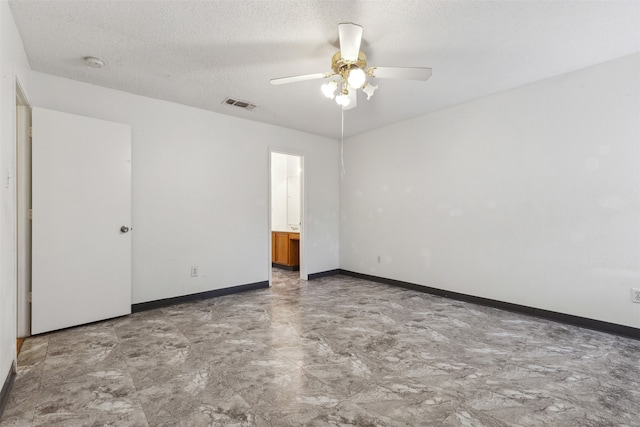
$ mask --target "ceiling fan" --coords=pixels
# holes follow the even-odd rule
[[[336,103],[342,106],[343,110],[349,110],[357,107],[357,89],[361,89],[369,100],[378,87],[367,80],[367,77],[412,80],[420,80],[425,81],[431,77],[432,72],[431,68],[421,67],[379,67],[373,66],[368,68],[365,54],[360,51],[363,30],[362,26],[351,23],[342,23],[338,25],[340,50],[331,58],[331,67],[332,71],[328,72],[278,78],[270,80],[271,85],[278,85],[323,78],[336,78],[321,86],[323,94],[330,99],[335,99]]]

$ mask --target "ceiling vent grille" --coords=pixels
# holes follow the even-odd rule
[[[227,98],[221,103],[231,106],[244,109],[249,111],[255,109],[256,105],[249,102],[235,99],[231,98]]]

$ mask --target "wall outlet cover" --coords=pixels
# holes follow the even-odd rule
[[[632,288],[631,291],[631,301],[635,303],[640,303],[640,288]]]

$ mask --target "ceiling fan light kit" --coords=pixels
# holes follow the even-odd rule
[[[349,53],[345,54],[343,50],[339,50],[332,58],[332,68],[333,72],[329,77],[336,76],[340,78],[331,82],[333,86],[341,88],[341,94],[335,97],[336,103],[344,108],[351,106],[351,100],[355,97],[357,89],[361,89],[367,83],[366,79],[367,75],[374,77],[372,74],[368,74],[365,70],[367,65],[366,56],[363,52],[358,51],[354,54]],[[354,24],[340,24],[339,29],[345,26],[354,26],[360,28],[360,37],[362,28]],[[333,94],[327,96],[328,89],[321,88],[323,92],[328,98],[333,99]],[[341,49],[342,49],[342,36],[345,32],[341,30]],[[349,98],[350,88],[354,91]],[[348,35],[356,33],[351,31],[347,31]],[[356,101],[349,109],[355,108]],[[348,51],[352,50],[353,46],[348,46]],[[358,50],[360,43],[361,39],[358,39]],[[354,59],[346,59],[345,57],[356,58]],[[367,98],[369,100],[373,92]],[[349,45],[353,43],[346,42]]]
[[[413,80],[428,80],[431,76],[431,68],[421,67],[367,67],[366,55],[360,50],[363,28],[357,24],[349,23],[338,24],[340,51],[334,54],[331,60],[331,66],[332,72],[312,74],[272,79],[270,84],[277,85],[315,79],[337,77],[337,79],[321,85],[321,91],[327,98],[332,99],[345,110],[355,108],[357,104],[357,89],[361,89],[367,96],[368,101],[379,86],[368,81],[366,77],[375,78],[383,78]],[[336,95],[336,91],[340,92]]]

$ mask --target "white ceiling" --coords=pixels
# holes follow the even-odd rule
[[[340,107],[320,94],[320,80],[278,86],[269,85],[270,78],[329,71],[331,57],[337,50],[337,24],[350,21],[364,26],[362,50],[371,66],[432,66],[434,75],[428,82],[379,80],[379,88],[370,101],[360,92],[356,109],[345,112],[345,137],[463,102],[640,51],[640,1],[636,0],[497,0],[282,1],[123,1],[42,1],[22,0],[9,2],[33,70],[80,81],[335,138],[340,136]],[[248,101],[260,106],[251,112],[220,104],[226,96]],[[108,65],[101,69],[88,68],[81,59],[86,56],[100,56]]]

